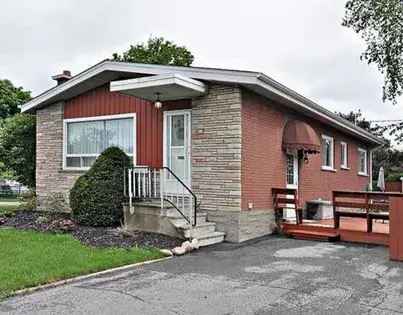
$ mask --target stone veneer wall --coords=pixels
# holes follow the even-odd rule
[[[242,118],[242,90],[237,86],[210,85],[208,95],[193,100],[192,105],[192,189],[201,200],[201,211],[208,211],[208,220],[217,223],[217,230],[225,232],[227,241],[240,242],[272,233],[274,226],[274,217],[272,211],[242,211],[241,204],[241,191]]]
[[[241,106],[242,101],[240,88],[235,86],[210,85],[208,94],[193,100],[192,105],[192,189],[201,200],[203,210],[240,211],[241,203]]]
[[[36,180],[37,210],[56,211],[70,211],[68,204],[68,194],[76,179],[83,173],[79,172],[63,171],[62,167],[63,149],[63,103],[59,103],[42,108],[36,112],[37,120],[37,133]]]

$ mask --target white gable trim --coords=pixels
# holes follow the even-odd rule
[[[290,107],[294,107],[296,110],[306,112],[322,118],[326,122],[331,124],[336,128],[346,131],[353,135],[377,145],[383,144],[383,140],[360,128],[310,100],[263,74],[258,72],[191,67],[185,67],[143,64],[115,62],[106,60],[90,68],[75,76],[66,82],[47,91],[28,102],[22,106],[22,112],[30,111],[45,102],[63,92],[105,71],[132,73],[154,75],[158,75],[172,73],[185,76],[193,79],[205,81],[232,83],[245,86],[266,97],[273,95],[279,97],[288,102]]]

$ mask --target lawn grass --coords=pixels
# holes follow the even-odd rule
[[[130,249],[114,248],[94,248],[85,246],[68,234],[54,234],[10,229],[0,229],[0,299],[9,296],[12,292],[20,289],[39,285],[111,268],[159,258],[164,256],[156,249],[134,248]]]

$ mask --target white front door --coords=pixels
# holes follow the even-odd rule
[[[164,166],[168,167],[178,177],[191,189],[191,162],[190,158],[191,146],[191,114],[190,110],[181,110],[179,111],[168,111],[164,112]],[[173,177],[168,174],[166,178],[165,188],[168,193],[182,193],[182,186]]]
[[[287,154],[286,157],[287,161],[286,170],[286,188],[289,189],[296,189],[298,190],[298,158],[297,153],[293,153],[291,154]],[[284,219],[295,219],[296,211],[291,209],[286,209],[283,214]]]

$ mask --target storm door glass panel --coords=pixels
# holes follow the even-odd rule
[[[103,151],[104,145],[103,137],[104,129],[104,121],[92,121],[90,122],[85,122],[69,123],[67,127],[68,128],[67,133],[68,137],[67,142],[67,154],[98,154]]]
[[[134,132],[134,126],[132,117],[127,119],[122,119],[106,120],[105,123],[105,148],[116,146],[123,150],[125,153],[130,155],[133,154]]]
[[[179,115],[174,115],[170,116],[167,123],[168,145],[168,150],[167,155],[168,161],[168,165],[173,172],[180,178],[183,180],[186,176],[185,171],[186,166],[185,149],[185,115],[181,114]]]
[[[294,164],[294,156],[292,155],[287,155],[287,167],[286,171],[287,171],[286,175],[287,179],[287,185],[295,185],[295,178],[294,173],[295,175]]]

